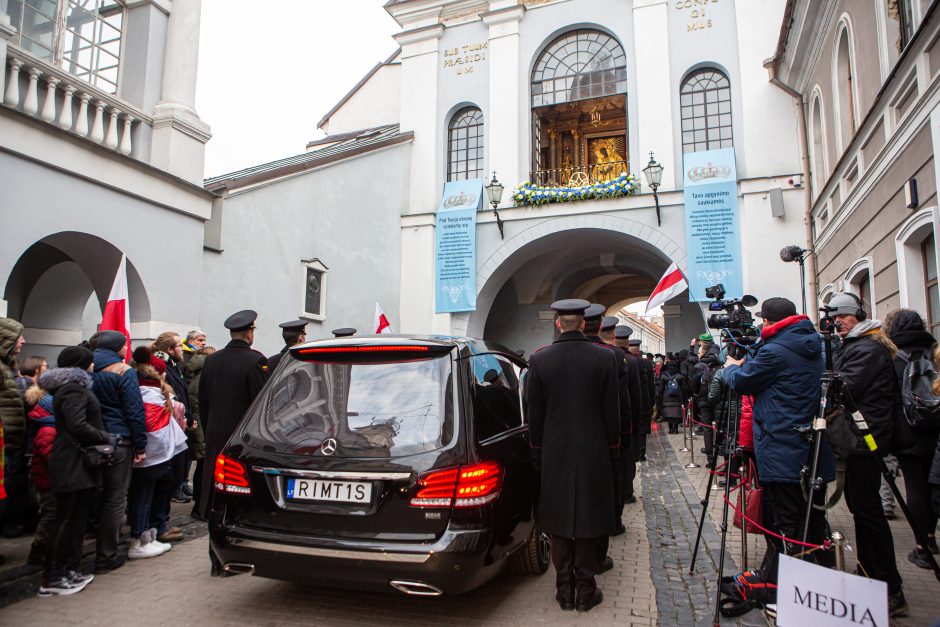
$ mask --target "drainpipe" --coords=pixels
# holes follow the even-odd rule
[[[764,63],[770,76],[770,83],[774,85],[792,97],[798,110],[798,129],[802,163],[805,209],[804,216],[805,236],[806,240],[805,248],[813,252],[808,256],[809,276],[808,292],[809,308],[809,316],[818,323],[818,284],[816,258],[814,248],[813,221],[812,212],[813,206],[810,182],[811,175],[809,158],[807,126],[804,100],[802,94],[780,80],[777,75],[777,57]]]

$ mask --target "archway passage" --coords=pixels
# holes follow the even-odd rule
[[[560,298],[581,298],[613,307],[646,300],[671,262],[666,254],[646,241],[622,232],[592,228],[577,228],[552,233],[524,245],[507,258],[486,282],[478,299],[478,310],[470,316],[468,334],[482,333],[482,337],[527,354],[551,342],[556,336],[550,304]],[[701,333],[702,321],[700,308],[687,302],[687,295],[681,295],[671,302],[674,306],[665,321],[667,340],[673,335],[673,345],[687,343],[687,335]]]
[[[7,302],[8,316],[22,322],[27,343],[21,355],[41,355],[52,364],[62,347],[76,344],[93,333],[97,328],[123,252],[111,243],[96,236],[78,232],[61,232],[46,237],[34,243],[21,254],[6,282],[3,297]],[[131,322],[142,322],[151,320],[150,304],[142,280],[132,262],[128,259],[127,268]]]

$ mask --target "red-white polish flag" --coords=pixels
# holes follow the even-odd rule
[[[389,334],[394,333],[388,320],[381,307],[376,303],[375,307],[374,322],[375,334]]]
[[[688,284],[684,276],[675,263],[672,263],[658,283],[648,300],[645,313],[665,303],[676,296],[680,294],[688,288]]]
[[[122,255],[118,270],[107,302],[102,317],[102,321],[99,327],[99,331],[110,330],[121,332],[127,339],[128,348],[126,361],[129,361],[131,356],[129,327],[130,327],[129,305],[126,268],[126,257]]]

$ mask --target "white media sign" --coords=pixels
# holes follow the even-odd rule
[[[776,624],[782,627],[829,626],[851,626],[888,627],[887,587],[884,582],[848,574],[790,557],[781,555],[779,559]]]

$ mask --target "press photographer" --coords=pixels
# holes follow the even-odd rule
[[[736,393],[753,396],[753,427],[754,451],[764,492],[765,526],[788,539],[799,539],[807,501],[801,483],[801,472],[810,451],[810,443],[799,430],[808,426],[818,408],[824,364],[820,337],[807,315],[797,315],[795,304],[785,298],[775,297],[765,300],[758,315],[764,320],[759,350],[751,358],[729,354],[725,362],[724,381]],[[793,556],[802,550],[793,544],[768,537],[768,548],[759,570],[744,573],[737,578],[746,579],[751,583],[776,582],[778,554],[783,551]],[[827,444],[821,447],[819,473],[824,483],[814,494],[813,502],[821,506],[825,503],[825,483],[835,478],[834,458]],[[813,508],[807,539],[811,544],[823,544],[827,527],[824,511]],[[827,551],[816,551],[810,557],[825,566],[831,566],[832,554]]]
[[[880,320],[869,320],[861,299],[850,293],[837,293],[829,301],[837,332],[843,342],[834,354],[834,367],[844,382],[844,390],[849,406],[862,414],[878,446],[877,454],[884,455],[891,452],[894,426],[900,406],[900,390],[893,361],[897,349],[882,330]],[[902,588],[902,581],[896,565],[893,537],[883,511],[879,492],[882,474],[879,461],[859,436],[854,449],[846,460],[845,499],[854,519],[859,563],[864,575],[887,582],[891,617],[900,615],[907,607]]]

